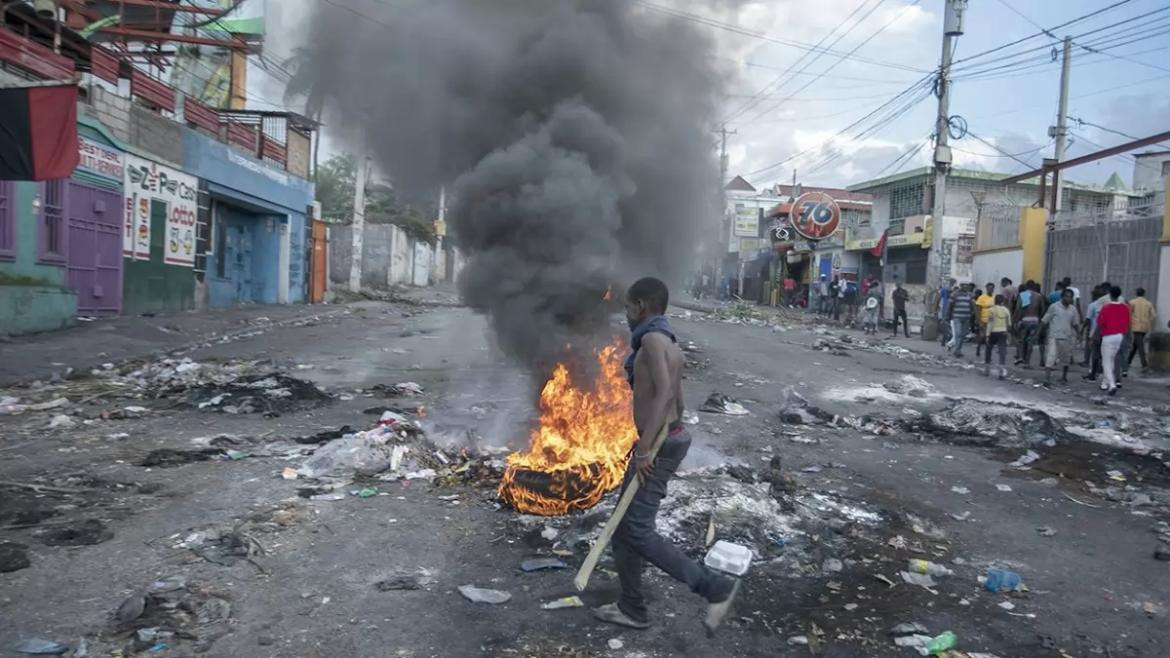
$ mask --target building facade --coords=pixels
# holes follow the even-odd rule
[[[21,86],[79,76],[78,128],[80,163],[69,179],[42,181],[0,181],[0,334],[49,330],[71,325],[77,316],[94,317],[252,303],[299,303],[306,300],[311,247],[307,210],[313,200],[311,145],[315,123],[291,113],[213,110],[131,65],[121,67],[115,54],[63,27],[47,31],[28,5],[9,7],[8,22],[0,31],[0,85]]]

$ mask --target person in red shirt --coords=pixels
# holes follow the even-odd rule
[[[1117,286],[1112,286],[1109,291],[1110,301],[1100,308],[1097,318],[1097,327],[1100,337],[1104,376],[1101,389],[1114,396],[1118,387],[1116,379],[1117,367],[1117,356],[1130,330],[1130,316],[1128,305],[1120,301],[1121,289]]]

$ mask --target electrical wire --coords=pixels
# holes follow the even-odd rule
[[[993,143],[985,139],[968,129],[967,134],[978,141],[991,148],[1002,155],[1004,157],[1010,158],[1028,168],[1034,168],[1033,165],[1019,158],[1019,154],[1012,154],[1005,151]],[[1035,152],[1041,149],[1034,149]]]
[[[883,177],[889,169],[897,167],[893,174],[900,173],[902,165],[912,160],[915,155],[931,141],[931,134],[928,133],[913,145],[905,150],[892,161],[876,173],[874,177],[879,178]]]
[[[724,121],[732,121],[755,107],[771,94],[771,90],[778,91],[786,81],[786,76],[797,66],[801,64],[813,51],[806,51],[783,72],[778,75],[749,101],[725,118]],[[846,24],[869,4],[872,0],[863,0],[847,17],[837,24],[815,44],[813,48],[818,48],[839,29]],[[837,43],[887,0],[877,0],[876,4],[863,16],[850,26],[844,33],[827,47],[830,48]],[[817,52],[811,61],[801,69],[802,72],[823,55],[824,51]]]
[[[914,0],[900,11],[888,21],[851,49],[848,54],[851,55],[864,46],[900,19],[907,10],[918,5],[921,0]],[[783,99],[778,101],[769,108],[757,114],[755,119],[759,120],[793,98],[818,81],[821,77],[817,76],[810,80],[801,87]],[[844,55],[822,72],[827,73],[845,61]]]
[[[815,52],[819,50],[813,44],[775,37],[766,33],[748,29],[738,25],[710,18],[684,11],[651,3],[646,0],[633,0],[635,4],[654,11],[680,19],[728,31],[772,43]],[[918,73],[925,73],[926,70],[906,65],[857,56],[852,56],[848,59],[862,63]],[[826,50],[826,54],[841,55],[842,51]],[[333,0],[323,0],[329,2]]]
[[[1134,0],[1120,0],[1112,4],[1075,18],[1058,25],[1050,27],[1045,30],[987,50],[982,51],[952,63],[957,64],[979,58],[989,54],[997,52],[1028,41],[1034,38],[1046,35],[1060,29],[1106,13],[1116,8],[1129,3]]]

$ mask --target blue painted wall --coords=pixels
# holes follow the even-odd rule
[[[289,270],[283,274],[289,278],[289,302],[298,303],[305,301],[304,247],[307,229],[305,210],[314,198],[313,183],[274,168],[190,129],[184,132],[184,168],[210,182],[209,189],[218,206],[224,208],[222,224],[230,228],[227,238],[230,254],[213,254],[208,263],[209,304],[220,307],[249,302],[276,303],[278,299],[280,224],[288,223],[290,239]],[[226,257],[224,278],[216,277],[215,260]],[[213,251],[217,242],[213,232],[212,239]],[[222,222],[215,220],[215,231]]]

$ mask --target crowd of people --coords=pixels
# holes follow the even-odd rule
[[[1135,357],[1139,358],[1144,373],[1150,369],[1145,340],[1154,326],[1156,311],[1142,288],[1135,289],[1133,299],[1125,300],[1121,287],[1104,281],[1092,289],[1086,305],[1080,292],[1066,276],[1046,295],[1037,282],[1029,280],[1017,288],[1008,277],[1001,280],[999,290],[993,282],[978,291],[973,284],[950,280],[937,291],[934,310],[940,320],[940,342],[956,357],[962,358],[964,346],[970,337],[975,341],[976,359],[982,355],[989,375],[994,351],[1001,379],[1007,375],[1006,362],[1009,344],[1014,344],[1014,365],[1031,369],[1034,353],[1045,370],[1045,381],[1050,382],[1054,371],[1060,371],[1062,383],[1068,383],[1068,368],[1075,363],[1075,347],[1081,345],[1082,367],[1090,368],[1084,379],[1095,383],[1100,377],[1100,389],[1113,396],[1121,388]]]

